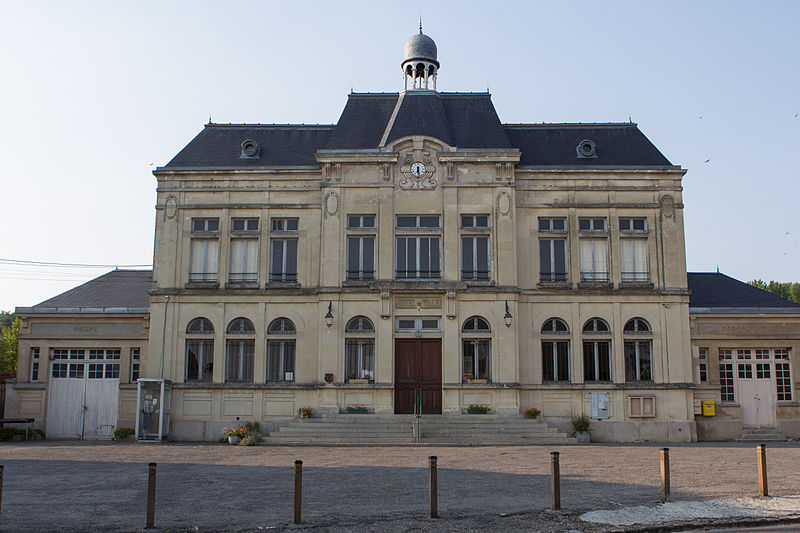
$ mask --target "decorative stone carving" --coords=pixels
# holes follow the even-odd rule
[[[503,216],[509,216],[511,211],[511,195],[507,192],[502,192],[498,194],[497,201],[497,208],[499,213]]]
[[[324,203],[326,211],[326,215],[335,216],[338,210],[338,194],[335,192],[330,192],[326,194]]]
[[[172,195],[167,197],[165,204],[165,209],[164,213],[167,219],[172,219],[176,216],[178,203],[176,197]]]
[[[455,319],[457,315],[456,300],[456,291],[447,291],[446,296],[447,296],[446,309],[446,314],[448,319]]]
[[[380,295],[381,299],[381,311],[380,315],[382,319],[389,319],[391,315],[390,302],[390,291],[381,291]]]
[[[671,195],[666,195],[661,198],[661,211],[663,216],[668,219],[672,219],[675,215],[674,200]]]
[[[454,166],[453,162],[448,162],[447,161],[445,169],[446,168],[445,174],[448,181],[453,181],[455,177],[454,172]]]

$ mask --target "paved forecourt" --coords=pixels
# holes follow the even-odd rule
[[[657,503],[660,497],[659,445],[575,445],[508,447],[249,447],[203,444],[167,444],[40,442],[0,444],[0,464],[5,465],[0,531],[131,531],[145,526],[148,462],[158,462],[156,528],[179,530],[244,530],[270,526],[285,527],[292,523],[294,460],[303,460],[303,522],[324,529],[361,528],[418,518],[424,529],[428,514],[428,456],[438,456],[439,524],[493,515],[540,512],[551,505],[550,451],[560,451],[562,510],[573,512]],[[755,496],[757,489],[755,445],[732,443],[670,446],[672,501],[737,496]],[[768,445],[767,453],[770,495],[800,494],[800,445],[792,443]]]

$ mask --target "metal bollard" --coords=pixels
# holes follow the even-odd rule
[[[438,518],[438,484],[437,463],[438,459],[437,456],[429,456],[429,496],[430,518]]]
[[[767,467],[766,460],[766,447],[764,443],[757,446],[758,483],[759,497],[768,497]]]
[[[559,452],[551,452],[551,462],[552,484],[552,501],[551,510],[560,510],[561,506],[560,497],[560,471]]]
[[[670,501],[670,477],[669,454],[669,448],[663,448],[660,450],[661,466],[661,483],[662,487],[661,496],[661,502],[664,503]]]
[[[300,460],[295,460],[295,467],[294,490],[294,523],[299,525],[302,521],[301,507],[302,505],[302,468],[303,462]]]
[[[156,495],[156,477],[157,463],[151,462],[149,464],[149,468],[147,496],[147,510],[146,527],[151,529],[155,527],[154,523]]]
[[[1,513],[2,505],[2,493],[3,485],[4,469],[4,465],[0,465],[0,511]]]

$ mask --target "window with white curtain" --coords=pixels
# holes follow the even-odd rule
[[[591,282],[606,282],[609,280],[608,271],[608,250],[607,239],[580,239],[580,258],[581,280]]]
[[[235,283],[240,282],[257,282],[258,274],[259,240],[252,238],[249,239],[242,238],[238,239],[231,239],[229,281]]]
[[[191,239],[190,251],[191,257],[190,262],[189,281],[196,282],[217,282],[219,247],[219,240],[206,238],[198,239]]]
[[[639,238],[620,238],[620,245],[621,275],[621,282],[648,282],[650,279],[648,264],[647,243],[647,239]]]

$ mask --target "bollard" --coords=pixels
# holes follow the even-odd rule
[[[661,466],[661,482],[662,486],[661,497],[661,502],[664,503],[670,501],[670,477],[669,454],[669,448],[663,448],[660,450]]]
[[[300,459],[295,461],[294,508],[294,523],[299,525],[302,521],[301,509],[302,501],[302,467],[303,463]]]
[[[560,497],[560,471],[559,452],[551,452],[551,461],[552,483],[552,501],[551,510],[560,510],[561,506]]]
[[[0,465],[0,511],[1,513],[2,505],[2,493],[3,485],[4,469],[4,465]]]
[[[429,496],[430,518],[438,518],[438,491],[437,456],[429,456]]]
[[[768,495],[767,470],[766,457],[766,448],[765,444],[759,444],[757,448],[758,479],[759,497],[767,497]]]
[[[156,474],[157,464],[152,461],[149,465],[149,470],[147,496],[147,510],[146,527],[151,529],[155,527],[154,522],[156,494]]]

